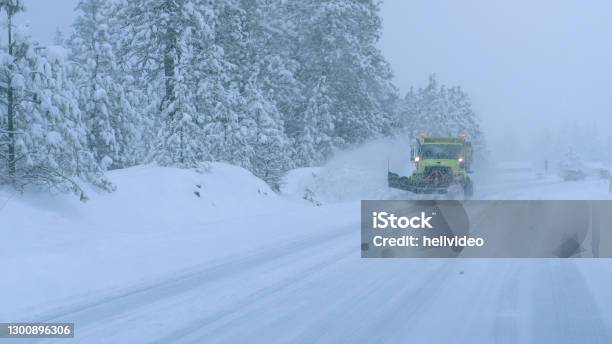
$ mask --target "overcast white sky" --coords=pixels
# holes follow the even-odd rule
[[[411,85],[422,86],[430,73],[436,72],[441,82],[462,86],[470,93],[492,144],[503,145],[524,130],[523,138],[531,137],[533,131],[538,132],[545,126],[554,126],[577,119],[598,124],[603,131],[612,132],[612,1],[606,0],[515,0],[509,1],[471,0],[386,0],[382,6],[383,34],[380,47],[395,71],[395,82],[404,93]],[[29,22],[34,37],[43,43],[51,43],[56,27],[68,30],[73,19],[76,0],[25,0],[28,12],[19,20]]]
[[[48,44],[52,42],[56,29],[59,28],[67,33],[75,17],[74,9],[79,0],[24,0],[26,12],[18,16],[18,21],[22,23],[27,22],[30,26],[30,31],[35,39],[44,44]]]
[[[581,1],[577,0],[514,0],[510,1],[464,0],[460,1],[446,0],[386,0],[382,12],[384,29],[380,46],[395,71],[395,82],[404,91],[412,85],[424,85],[430,73],[436,72],[442,82],[463,86],[470,93],[487,130],[489,142],[499,145],[508,145],[515,134],[525,139],[546,126],[556,126],[574,120],[596,123],[601,129],[609,134],[612,130],[612,1],[606,0]]]

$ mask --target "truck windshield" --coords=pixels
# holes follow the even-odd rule
[[[421,158],[426,159],[455,159],[459,158],[462,152],[462,145],[456,144],[423,144],[420,148],[420,154]]]

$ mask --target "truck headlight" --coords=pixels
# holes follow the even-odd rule
[[[459,157],[458,160],[459,163],[461,163],[465,160],[464,159],[463,157]]]
[[[420,157],[419,156],[415,156],[414,159],[415,162],[419,162],[420,161]]]

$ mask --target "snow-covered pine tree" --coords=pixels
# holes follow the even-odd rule
[[[64,34],[59,27],[57,27],[54,36],[53,41],[53,45],[60,46],[65,46],[66,44],[66,39]]]
[[[427,86],[418,90],[416,94],[411,96],[415,104],[412,107],[414,111],[413,117],[415,129],[417,133],[424,133],[435,136],[443,136],[456,135],[456,124],[452,116],[452,111],[448,96],[448,92],[446,86],[440,84],[437,80],[435,75],[430,75]]]
[[[439,136],[450,135],[451,130],[450,126],[453,125],[448,118],[447,107],[446,91],[444,86],[439,84],[434,73],[430,76],[426,87],[421,88],[417,91],[414,118],[414,126],[417,133],[427,133],[428,135]]]
[[[266,26],[269,9],[265,0],[244,0],[235,2],[227,2],[218,7],[217,41],[226,53],[224,57],[231,66],[230,80],[238,94],[239,101],[233,104],[239,106],[237,113],[244,115],[239,117],[237,125],[242,128],[229,135],[239,134],[246,142],[246,146],[233,146],[224,160],[236,163],[251,170],[254,174],[268,182],[272,187],[278,189],[281,175],[290,165],[289,146],[285,138],[282,117],[277,105],[286,98],[276,96],[272,88],[267,88],[277,79],[282,79],[278,71],[271,72],[270,68],[271,58],[282,68],[282,58],[272,56],[274,53],[269,45],[272,30]]]
[[[0,115],[2,125],[0,142],[7,146],[7,154],[2,156],[0,167],[3,172],[0,176],[2,182],[11,184],[19,188],[31,185],[43,186],[53,190],[72,191],[85,197],[76,179],[83,179],[109,190],[113,187],[103,176],[86,145],[86,132],[76,100],[76,90],[69,78],[70,66],[66,61],[66,50],[59,46],[41,47],[32,43],[25,30],[13,27],[9,18],[8,23],[8,46],[2,48],[2,56],[0,66],[0,75],[3,89],[1,101],[3,105]],[[23,9],[18,1],[4,1],[1,8],[9,13],[9,17],[17,9]]]
[[[87,145],[87,132],[77,100],[78,92],[75,86],[69,78],[72,73],[72,66],[68,61],[68,53],[65,48],[58,46],[49,46],[39,50],[40,57],[35,66],[31,89],[36,93],[36,98],[39,102],[30,103],[30,108],[23,111],[34,114],[39,112],[44,124],[40,126],[45,129],[44,142],[38,143],[32,142],[34,146],[25,148],[34,153],[38,161],[34,171],[38,169],[42,172],[31,174],[36,178],[45,178],[46,173],[52,176],[56,175],[62,177],[55,180],[72,187],[71,183],[67,184],[61,180],[66,177],[78,177],[108,191],[114,190],[114,186],[104,177],[103,172]],[[26,128],[34,122],[29,122],[26,117],[22,127]],[[29,128],[32,133],[39,129],[35,126]],[[47,143],[46,150],[43,143]]]
[[[154,122],[158,130],[148,158],[161,164],[188,167],[194,166],[211,156],[211,147],[207,144],[210,140],[206,135],[204,128],[211,115],[218,116],[226,111],[222,102],[232,97],[226,96],[225,71],[226,65],[222,58],[223,52],[215,43],[215,15],[213,3],[196,0],[124,0],[118,5],[116,14],[123,32],[120,53],[137,73],[137,84],[147,91],[146,98],[154,115]]]
[[[252,132],[248,144],[253,148],[250,163],[250,170],[257,176],[261,178],[265,181],[276,191],[280,189],[283,173],[287,170],[291,163],[289,160],[291,156],[288,151],[289,146],[284,134],[282,122],[280,119],[280,114],[273,103],[264,98],[263,94],[256,89],[247,90],[246,106],[249,110]]]
[[[455,86],[448,90],[448,98],[451,114],[451,118],[454,123],[453,131],[459,133],[463,133],[467,134],[471,141],[477,154],[485,155],[486,145],[484,136],[481,129],[479,120],[474,110],[468,94],[459,86]]]
[[[23,88],[24,77],[17,68],[16,63],[23,53],[22,51],[18,51],[14,36],[14,32],[13,19],[16,14],[24,10],[23,4],[21,0],[0,0],[0,12],[6,12],[7,20],[7,36],[6,47],[2,47],[0,63],[2,68],[1,72],[2,82],[0,85],[3,97],[1,119],[2,128],[0,128],[1,137],[0,142],[6,149],[6,154],[3,160],[6,164],[6,173],[2,177],[7,182],[15,182],[16,174],[16,144],[18,132],[15,125],[16,117],[16,108],[19,103],[19,95],[16,90]]]
[[[157,94],[149,90],[155,88],[142,77],[142,71],[131,54],[131,50],[125,49],[126,37],[130,37],[130,34],[125,32],[123,25],[126,19],[120,15],[124,14],[121,1],[111,1],[109,8],[106,12],[114,58],[115,68],[112,79],[123,88],[122,107],[125,111],[123,117],[128,119],[125,125],[132,124],[125,128],[138,134],[134,137],[130,135],[118,135],[119,147],[124,151],[126,157],[131,156],[131,158],[125,159],[125,165],[131,165],[141,163],[145,161],[154,144],[157,132],[155,127],[158,113]],[[133,137],[133,141],[128,140]]]
[[[421,133],[425,133],[432,136],[457,136],[461,134],[468,134],[477,154],[484,154],[485,148],[485,143],[477,115],[474,111],[468,95],[459,87],[448,88],[437,81],[435,74],[429,77],[428,85],[415,92],[411,89],[405,96],[400,112],[404,130],[409,132],[411,137],[415,137]]]
[[[325,77],[320,77],[319,82],[315,84],[312,90],[307,97],[306,107],[302,115],[302,121],[300,124],[301,132],[298,133],[295,144],[295,156],[294,158],[299,166],[309,166],[322,163],[326,158],[330,156],[336,143],[334,141],[334,119],[330,111],[332,104],[329,94]]]
[[[240,0],[237,5],[239,6],[241,18],[240,33],[244,40],[240,45],[243,55],[249,61],[241,61],[249,64],[250,70],[249,76],[255,76],[258,88],[262,90],[264,97],[275,105],[282,117],[283,123],[287,126],[300,104],[305,99],[302,95],[303,88],[296,76],[299,65],[295,57],[297,38],[296,40],[295,20],[291,20],[293,15],[292,8],[292,3],[284,0]]]
[[[108,0],[81,0],[77,5],[78,16],[73,24],[74,32],[70,40],[71,58],[77,69],[75,74],[79,91],[78,101],[88,129],[88,142],[96,160],[104,169],[126,167],[136,163],[137,155],[134,150],[139,138],[138,130],[140,123],[139,115],[135,110],[122,83],[123,77],[115,61],[114,40],[109,21],[111,14],[111,8]]]
[[[418,97],[412,86],[404,97],[398,101],[397,118],[395,128],[400,135],[408,135],[410,139],[417,137],[419,128],[416,121],[416,117],[418,113]]]
[[[295,5],[298,35],[296,56],[300,64],[298,78],[303,84],[307,93],[315,88],[321,79],[325,79],[327,93],[325,98],[330,100],[330,106],[321,107],[333,115],[334,131],[334,138],[340,145],[361,142],[371,136],[387,131],[390,126],[393,115],[384,113],[392,107],[381,102],[389,100],[388,93],[394,91],[389,81],[391,77],[390,68],[376,47],[380,34],[381,23],[378,15],[379,5],[378,1],[307,0]],[[308,108],[314,108],[306,101],[299,116],[304,116]],[[298,137],[302,131],[287,133],[299,141]]]

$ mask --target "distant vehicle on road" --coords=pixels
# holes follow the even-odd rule
[[[576,181],[585,179],[586,175],[585,174],[582,170],[578,169],[560,169],[560,174],[564,181]]]

